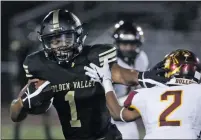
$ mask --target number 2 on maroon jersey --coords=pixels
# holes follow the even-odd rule
[[[167,120],[167,117],[171,114],[181,105],[182,101],[182,94],[183,94],[182,90],[178,90],[174,91],[167,91],[161,95],[161,101],[167,101],[169,96],[173,96],[174,100],[172,104],[162,112],[159,118],[159,126],[179,126],[181,125],[181,121],[179,120]]]

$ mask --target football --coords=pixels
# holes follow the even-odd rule
[[[42,104],[36,107],[32,107],[31,109],[28,109],[28,114],[36,115],[41,114],[46,112],[52,104],[52,101],[54,100],[49,100],[42,103]],[[25,95],[24,96],[27,87],[27,86],[31,84],[34,85],[30,87],[34,88],[35,91],[37,89],[46,81],[37,79],[32,79],[30,80],[29,80],[28,84],[24,87],[18,96],[18,97],[27,96]]]
[[[42,104],[37,107],[32,107],[32,108],[28,110],[28,114],[34,115],[43,114],[44,113],[51,107],[52,103],[53,100],[48,101],[42,103]]]

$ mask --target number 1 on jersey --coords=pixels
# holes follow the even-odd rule
[[[71,127],[81,127],[81,124],[80,120],[77,120],[77,111],[74,96],[75,98],[75,92],[73,91],[68,91],[66,95],[65,96],[65,101],[68,101],[70,107],[71,115],[71,122],[70,120]]]

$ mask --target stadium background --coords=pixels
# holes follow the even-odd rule
[[[15,94],[19,92],[21,86],[25,81],[23,75],[23,71],[21,63],[27,54],[41,47],[40,42],[38,41],[36,32],[39,28],[39,24],[43,17],[51,10],[59,8],[64,8],[75,13],[83,22],[87,23],[85,29],[89,34],[86,41],[86,44],[102,43],[113,43],[111,36],[115,23],[120,20],[133,19],[137,24],[141,25],[144,31],[145,41],[143,48],[148,55],[150,62],[150,67],[154,65],[159,60],[168,52],[178,48],[189,49],[196,53],[201,58],[201,2],[120,2],[93,2],[89,1],[85,2],[60,1],[56,2],[49,2],[45,1],[41,2],[36,2],[32,1],[28,2],[9,2],[1,1],[2,14],[1,17],[2,21],[1,26],[1,94],[1,102],[2,110],[1,114],[2,118],[1,133],[1,139],[13,139],[13,124],[9,117],[9,105],[13,97],[17,97]],[[21,138],[26,139],[44,139],[44,133],[41,124],[41,116],[30,116],[23,122],[22,129]],[[51,114],[51,131],[55,139],[63,138],[63,137],[55,111],[52,107]],[[142,137],[144,133],[142,124],[139,124]]]

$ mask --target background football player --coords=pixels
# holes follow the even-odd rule
[[[131,21],[124,21],[122,20],[115,24],[115,30],[113,34],[114,42],[114,43],[117,48],[117,63],[122,67],[130,69],[135,69],[139,71],[146,71],[148,68],[149,63],[147,55],[141,48],[144,41],[143,31],[141,27],[136,25]],[[136,123],[134,122],[128,123],[116,122],[112,122],[115,123],[122,134],[124,140],[125,139],[139,139],[139,134]],[[118,98],[127,95],[131,90],[137,88],[120,84],[114,84],[115,93],[116,93]]]
[[[142,82],[146,82],[145,79],[154,79],[161,82],[167,82],[168,79],[157,75],[161,72],[157,70],[143,72],[139,72],[123,68],[116,64],[116,48],[108,45],[95,45],[91,46],[83,45],[86,35],[86,34],[80,21],[74,14],[66,10],[62,10],[58,9],[50,12],[44,19],[41,25],[40,36],[44,49],[33,53],[27,56],[23,65],[26,75],[29,79],[28,83],[21,91],[18,98],[13,101],[10,108],[11,118],[14,122],[21,121],[26,118],[27,114],[39,114],[44,112],[53,104],[57,112],[62,128],[65,139],[99,139],[111,140],[122,139],[121,134],[118,130],[115,125],[111,124],[111,117],[106,105],[104,90],[100,84],[92,81],[85,74],[84,66],[90,63],[94,63],[99,66],[103,65],[104,58],[107,58],[112,71],[114,81],[121,84],[132,85],[142,84]]]
[[[119,104],[116,98],[112,85],[111,79],[111,75],[108,64],[107,59],[104,62],[103,68],[98,67],[91,63],[91,69],[86,74],[93,78],[94,82],[95,81],[101,82],[105,89],[107,104],[109,108],[111,114],[115,120],[126,122],[133,121],[141,116],[143,120],[144,124],[146,128],[146,134],[145,139],[163,138],[168,139],[196,139],[200,137],[201,125],[201,105],[200,101],[201,97],[200,91],[201,87],[201,64],[198,58],[195,54],[190,51],[186,50],[176,50],[167,55],[163,61],[162,61],[160,66],[168,71],[164,73],[164,77],[169,77],[171,78],[167,85],[161,85],[156,87],[140,89],[130,92],[126,100],[124,98],[120,100],[124,101],[124,107],[122,108]]]

